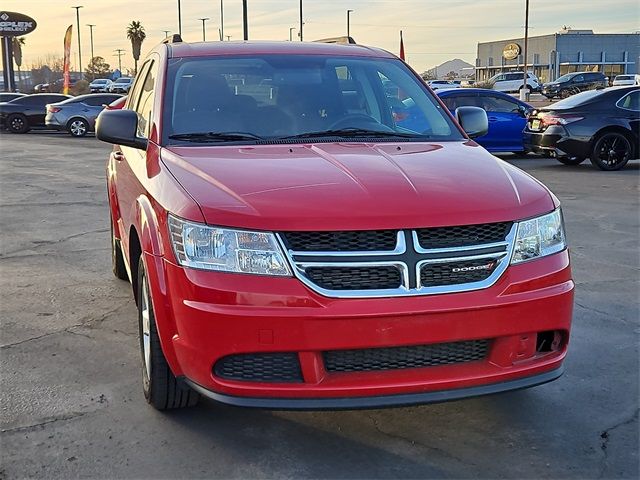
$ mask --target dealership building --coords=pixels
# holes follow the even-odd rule
[[[528,37],[527,68],[545,83],[567,73],[579,71],[600,71],[611,79],[619,74],[629,74],[640,73],[639,65],[640,59],[640,33],[620,34],[597,34],[590,30],[580,30],[564,29],[555,34]],[[516,38],[507,40],[478,43],[475,71],[477,81],[486,80],[499,73],[524,69],[524,38]]]

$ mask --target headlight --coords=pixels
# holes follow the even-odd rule
[[[169,215],[168,220],[171,240],[177,260],[183,266],[209,270],[253,274],[287,276],[291,275],[289,267],[273,233],[265,232],[256,232],[214,227],[182,220]]]
[[[566,246],[566,242],[561,211],[559,208],[552,213],[532,219],[519,222],[517,231],[515,248],[511,263],[517,263],[553,254],[562,251]]]

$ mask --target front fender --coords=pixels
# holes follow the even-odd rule
[[[137,225],[140,244],[144,261],[156,325],[162,350],[169,366],[174,375],[178,376],[182,374],[175,352],[172,340],[177,334],[177,329],[171,310],[163,259],[164,255],[164,249],[160,231],[160,223],[150,200],[145,196],[139,196],[136,202],[136,211],[135,224]]]

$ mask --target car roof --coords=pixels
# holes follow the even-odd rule
[[[383,49],[352,44],[334,44],[315,42],[300,42],[230,41],[228,42],[200,42],[192,43],[180,42],[167,44],[170,58],[227,55],[250,55],[273,54],[288,55],[288,54],[334,56],[360,56],[384,58],[398,58]]]

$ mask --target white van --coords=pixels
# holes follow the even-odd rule
[[[523,79],[523,72],[509,72],[507,73],[501,73],[496,75],[489,79],[489,83],[494,90],[505,92],[518,92],[524,84]],[[531,91],[538,91],[540,87],[539,79],[532,73],[529,71],[527,81],[528,86]]]

